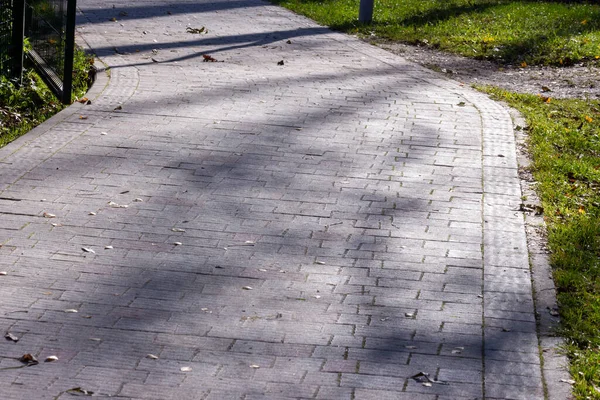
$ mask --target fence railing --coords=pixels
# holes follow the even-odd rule
[[[23,7],[20,11],[20,19],[18,17],[19,9],[15,9],[15,0],[0,0],[0,74],[13,78],[19,78],[22,69],[23,51],[22,47],[23,25]],[[17,24],[14,23],[17,18]],[[20,21],[20,27],[18,26]]]
[[[22,72],[24,47],[24,38],[28,37],[27,55],[49,87],[53,90],[63,103],[70,103],[71,99],[74,47],[76,0],[0,0],[0,73],[9,76],[19,78]]]

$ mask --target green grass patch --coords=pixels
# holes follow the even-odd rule
[[[33,69],[27,69],[23,76],[23,84],[19,85],[4,76],[0,76],[0,148],[38,125],[64,108],[63,104],[59,101]],[[85,54],[81,49],[75,52],[73,79],[73,100],[84,95],[91,84],[91,74],[93,59]]]
[[[344,32],[365,35],[373,34],[381,38],[413,44],[423,44],[470,57],[493,60],[504,64],[517,64],[568,65],[578,62],[587,61],[596,63],[600,56],[600,5],[575,1],[447,0],[378,0],[374,2],[373,24],[365,25],[358,23],[359,0],[271,0],[275,3],[307,16],[322,24]]]
[[[576,382],[574,389],[579,399],[600,399],[600,392],[594,388],[600,388],[600,102],[596,101],[548,99],[540,96],[517,94],[489,87],[484,89],[495,99],[503,100],[523,114],[528,124],[529,147],[533,161],[532,168],[544,210],[545,219],[548,226],[548,242],[551,252],[551,262],[558,295],[562,324],[561,333],[568,341],[568,351],[572,361],[571,372]]]

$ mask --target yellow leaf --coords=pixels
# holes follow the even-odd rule
[[[522,69],[523,68],[527,67],[527,63],[526,62],[522,62],[521,65]]]
[[[583,19],[585,20],[581,21],[582,26],[583,25],[587,24],[587,20]]]
[[[586,115],[585,118],[586,121],[591,123],[592,121],[593,123],[593,119],[590,117]]]
[[[582,205],[578,210],[578,211],[580,214],[584,214],[586,213],[584,208]]]

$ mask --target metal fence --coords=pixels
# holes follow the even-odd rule
[[[28,56],[45,79],[49,86],[54,90],[64,103],[70,102],[72,83],[75,17],[75,0],[25,0],[25,34],[29,39],[30,48],[28,52]]]
[[[14,77],[18,76],[18,71],[15,71],[16,60],[15,59],[16,53],[14,47],[14,40],[13,36],[14,32],[14,23],[13,0],[0,0],[0,72],[3,76]]]
[[[0,0],[0,74],[5,75],[9,75],[11,72],[11,61],[9,49],[11,45],[12,19],[12,0]]]
[[[71,99],[74,46],[76,0],[0,0],[0,74],[12,77],[19,77],[22,70],[24,36],[28,37],[27,55],[48,85],[64,103],[69,103]]]

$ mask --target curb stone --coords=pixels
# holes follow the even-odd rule
[[[573,398],[571,385],[565,382],[572,379],[568,370],[569,364],[568,358],[562,348],[565,343],[565,339],[555,335],[560,322],[560,316],[552,316],[550,311],[558,310],[556,291],[552,275],[552,270],[549,260],[545,227],[543,216],[530,212],[524,212],[525,220],[536,309],[536,314],[540,347],[540,353],[543,363],[543,376],[548,400],[561,400]],[[507,108],[513,121],[514,130],[517,141],[517,156],[520,169],[527,168],[532,164],[527,151],[527,136],[522,128],[527,125],[522,115],[516,110],[502,103]],[[527,204],[540,205],[540,200],[536,193],[533,180],[521,178],[522,193],[527,197]]]

